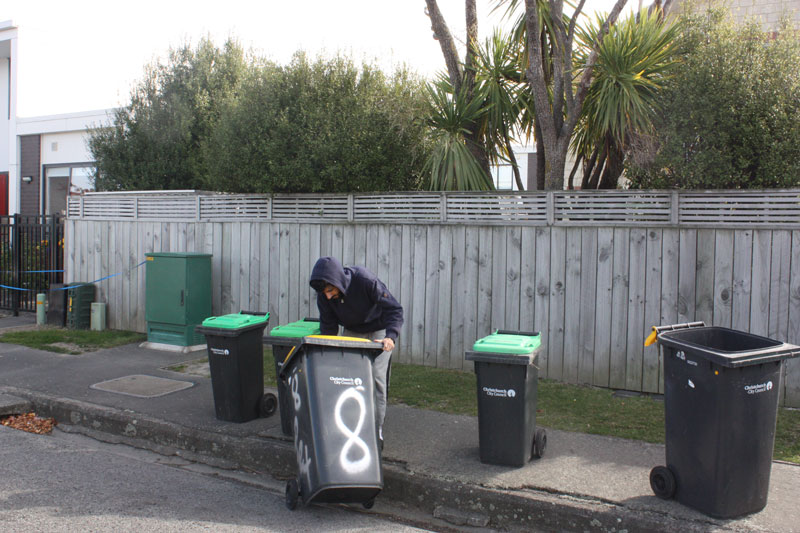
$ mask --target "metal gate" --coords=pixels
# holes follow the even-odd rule
[[[42,215],[31,216],[19,215],[12,216],[0,216],[0,309],[10,310],[16,315],[20,311],[35,311],[37,293],[47,291],[52,283],[63,283],[64,247],[64,218],[57,215],[46,216]]]

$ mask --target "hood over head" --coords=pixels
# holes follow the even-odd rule
[[[345,270],[339,260],[333,257],[322,257],[316,261],[312,271],[309,282],[310,286],[318,292],[320,292],[329,284],[339,289],[342,294],[345,294],[350,283],[351,276],[350,272]]]

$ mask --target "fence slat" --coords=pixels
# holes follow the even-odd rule
[[[413,272],[414,280],[412,304],[413,310],[412,356],[411,362],[415,364],[423,364],[424,356],[426,313],[427,309],[425,304],[427,271],[426,267],[427,235],[427,229],[423,226],[414,226],[411,245],[414,251],[413,260]]]
[[[660,325],[680,323],[678,318],[680,277],[680,233],[678,229],[664,229],[662,239],[663,246],[662,259],[662,268]],[[659,393],[664,393],[664,363],[663,358],[659,357]]]
[[[647,249],[647,231],[643,229],[631,229],[630,236],[628,314],[627,343],[626,384],[625,388],[629,390],[641,390],[643,384],[642,380],[643,362],[643,334],[645,326],[646,259]]]
[[[470,283],[465,277],[466,263],[466,226],[454,226],[452,237],[452,275],[449,299],[451,303],[450,318],[450,327],[449,354],[443,354],[449,359],[448,366],[455,369],[462,369],[465,349],[464,347],[465,327],[467,320],[466,298]]]
[[[536,228],[535,233],[535,270],[534,321],[532,330],[540,332],[542,337],[541,351],[539,357],[540,375],[549,377],[550,339],[550,286],[551,237],[551,228]]]
[[[686,323],[698,320],[696,313],[696,275],[698,263],[697,258],[697,230],[689,229],[681,229],[680,232],[679,270],[678,293],[678,323]]]
[[[697,247],[696,258],[697,268],[695,276],[695,313],[697,321],[702,321],[709,325],[713,324],[714,302],[714,278],[715,230],[699,230],[697,234]]]
[[[791,232],[785,231],[773,231],[772,247],[769,318],[768,337],[785,342],[788,335],[788,313],[789,307],[790,273],[792,258],[790,254],[791,248]]]
[[[578,383],[578,365],[580,353],[581,309],[581,230],[576,231],[568,231],[566,237],[565,303],[563,366],[563,373],[562,378],[566,381],[572,383]]]
[[[787,341],[800,346],[800,258],[800,230],[792,231],[791,252],[789,303]],[[788,406],[800,407],[800,358],[794,358],[786,361],[785,386],[785,401]]]
[[[410,226],[401,226],[401,248],[393,253],[399,256],[395,259],[401,266],[401,273],[397,279],[399,283],[399,299],[404,311],[404,324],[401,331],[400,341],[397,348],[398,361],[407,364],[411,363],[412,342],[414,330],[414,310],[413,293],[414,280],[418,279],[414,270],[414,256],[413,235],[414,229]]]
[[[300,296],[304,291],[307,286],[308,280],[301,280],[299,271],[300,267],[300,250],[302,246],[300,238],[300,229],[306,227],[305,225],[287,224],[285,226],[288,236],[289,246],[287,251],[288,263],[284,261],[283,266],[284,270],[288,265],[288,285],[286,290],[288,301],[288,312],[287,321],[292,322],[301,319],[300,312]]]
[[[523,227],[520,234],[521,238],[520,247],[520,278],[519,329],[523,331],[537,331],[537,326],[535,320],[536,282],[536,246],[535,242],[536,234],[536,229],[531,227]]]
[[[577,378],[580,383],[592,384],[594,380],[594,350],[596,319],[595,309],[597,297],[598,232],[596,228],[583,228],[581,232],[581,266],[580,297],[580,314],[578,360],[578,371]]]
[[[490,323],[492,331],[496,329],[505,329],[505,319],[507,280],[507,273],[506,269],[507,261],[506,248],[507,250],[506,235],[506,227],[492,227],[492,255],[491,259],[492,265],[492,273],[490,295],[491,293],[491,316]]]
[[[476,340],[489,334],[492,327],[492,308],[491,304],[493,295],[492,287],[493,253],[492,228],[481,227],[479,233],[478,289],[478,308]]]
[[[520,297],[521,278],[520,280],[521,266],[522,240],[521,227],[509,227],[506,231],[506,284],[505,305],[503,327],[515,330],[520,330]]]
[[[752,230],[736,230],[734,234],[734,255],[732,296],[731,300],[732,308],[732,328],[744,331],[748,331],[750,327],[750,303],[751,289],[750,285],[752,274]]]
[[[646,250],[645,308],[643,328],[640,332],[642,345],[644,340],[650,332],[652,327],[658,325],[661,319],[662,269],[663,237],[661,229],[651,229],[647,231]],[[659,386],[659,363],[658,348],[654,345],[642,349],[643,356],[642,391],[653,393],[658,392]]]
[[[458,288],[463,294],[464,329],[463,338],[463,345],[465,350],[471,350],[478,337],[478,315],[479,295],[476,280],[479,280],[480,244],[480,231],[478,227],[470,226],[465,228],[465,247],[464,284]],[[462,369],[471,371],[474,367],[473,362],[462,359]]]
[[[425,366],[436,366],[437,344],[437,332],[439,290],[440,262],[439,250],[441,226],[428,226],[427,231],[426,251],[425,255],[426,275],[424,283],[425,291],[425,300],[424,309],[425,315],[424,326],[424,335],[423,358]]]
[[[438,305],[437,314],[437,323],[436,366],[442,368],[449,368],[451,364],[451,333],[452,323],[451,310],[452,294],[451,290],[453,275],[453,226],[443,226],[440,228],[439,253]]]
[[[596,300],[594,304],[594,317],[595,329],[594,333],[592,383],[593,385],[605,387],[609,387],[611,338],[613,273],[614,230],[610,228],[600,228],[597,233],[597,261]]]
[[[562,227],[552,227],[551,232],[550,265],[549,292],[550,300],[550,318],[548,330],[549,346],[547,372],[548,378],[559,380],[565,376],[564,367],[565,312],[565,295],[567,244],[567,229]]]
[[[733,267],[733,231],[727,230],[717,230],[715,247],[714,288],[714,313],[713,322],[715,326],[731,327],[732,309],[731,305],[732,299]]]

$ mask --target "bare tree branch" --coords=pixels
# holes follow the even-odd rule
[[[573,41],[575,27],[578,19],[585,3],[585,0],[580,0],[580,1],[573,14],[573,16],[570,21],[569,32],[568,37],[568,41],[571,42]]]

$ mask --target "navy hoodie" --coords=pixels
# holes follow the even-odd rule
[[[334,257],[322,257],[314,264],[309,283],[317,291],[317,303],[320,314],[320,329],[322,334],[334,335],[338,334],[339,323],[353,332],[366,333],[386,329],[386,336],[396,341],[403,323],[403,309],[386,287],[373,273],[364,268],[355,266],[345,267]],[[327,283],[339,289],[340,297],[329,300],[321,290]]]

